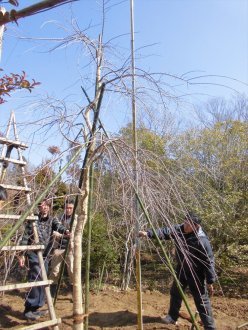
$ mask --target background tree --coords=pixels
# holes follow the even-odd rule
[[[215,250],[221,262],[230,266],[234,261],[240,264],[245,262],[246,258],[243,252],[247,245],[246,235],[247,229],[247,179],[246,175],[247,167],[247,122],[233,119],[232,121],[231,116],[241,118],[239,104],[234,102],[226,103],[220,102],[222,116],[225,112],[226,121],[220,121],[223,117],[214,111],[208,120],[203,121],[208,128],[198,129],[192,129],[178,136],[178,141],[171,145],[171,153],[176,162],[182,169],[177,171],[183,178],[181,186],[185,194],[185,200],[190,206],[195,208],[203,217],[205,225],[210,231]],[[233,233],[234,227],[239,233],[238,238]],[[211,102],[205,108],[211,107],[213,111],[213,103]]]

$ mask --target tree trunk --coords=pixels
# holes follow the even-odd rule
[[[81,213],[78,218],[76,227],[75,231],[74,242],[74,262],[73,277],[74,275],[73,282],[73,316],[74,320],[73,327],[74,330],[83,330],[84,326],[83,304],[82,297],[82,276],[81,272],[82,252],[82,238],[84,227],[87,221],[88,208],[89,188],[89,170],[87,166],[84,170],[84,179],[82,187],[81,194],[79,198],[79,204],[81,207]]]

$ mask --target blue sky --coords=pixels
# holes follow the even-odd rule
[[[229,98],[237,94],[231,88],[241,93],[247,93],[248,75],[248,0],[134,0],[135,45],[138,55],[136,65],[152,72],[164,72],[172,74],[181,75],[188,73],[187,76],[210,75],[226,76],[240,81],[220,77],[216,78],[206,77],[197,82],[214,83],[227,85],[231,89],[207,84],[186,88],[180,85],[176,87],[176,92],[180,94],[189,93],[188,102],[192,104],[198,104],[209,98],[217,96]],[[28,143],[32,138],[32,147],[30,153],[30,160],[36,165],[44,156],[47,145],[56,144],[57,140],[52,134],[46,136],[32,133],[37,130],[36,126],[28,127],[28,122],[39,117],[38,112],[33,112],[34,104],[41,97],[49,95],[59,99],[65,99],[72,103],[80,103],[82,99],[80,73],[86,61],[79,45],[69,47],[51,52],[50,50],[54,45],[51,41],[25,40],[25,38],[56,38],[61,37],[70,30],[70,23],[71,17],[75,17],[81,29],[91,26],[87,32],[92,38],[96,38],[101,28],[101,8],[98,1],[92,0],[81,0],[71,5],[64,5],[52,10],[19,20],[17,24],[8,24],[4,36],[1,63],[0,67],[7,73],[25,71],[29,77],[41,82],[40,86],[32,93],[20,92],[13,94],[6,104],[1,107],[0,128],[3,132],[11,110],[15,111],[21,139]],[[108,10],[105,22],[105,40],[119,36],[114,42],[117,51],[128,54],[130,46],[130,8],[129,1],[112,0],[107,2]],[[115,100],[110,97],[106,103],[106,107],[103,113],[104,123],[109,131],[116,132],[131,119],[131,111],[128,106],[117,104],[118,111],[113,111],[113,104]],[[20,1],[19,10],[37,1]]]

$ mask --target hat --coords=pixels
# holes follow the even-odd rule
[[[201,220],[197,215],[190,211],[188,211],[185,215],[185,219],[187,219],[189,221],[194,223],[195,224],[199,225],[201,224]]]

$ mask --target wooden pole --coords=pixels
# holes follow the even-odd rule
[[[136,192],[138,189],[138,184],[137,161],[137,139],[136,116],[136,110],[135,87],[135,68],[134,45],[134,0],[130,0],[130,5],[131,27],[131,56],[132,78],[132,127],[133,147],[135,152],[134,163],[134,177]],[[140,251],[140,243],[138,234],[139,230],[139,207],[136,197],[134,203],[135,215],[136,219],[135,224],[135,257],[136,261],[135,265],[136,269],[136,278],[137,300],[138,315],[137,319],[138,325],[138,330],[143,330],[142,303],[142,297],[141,278],[141,274]]]

